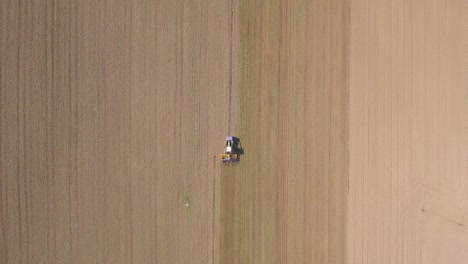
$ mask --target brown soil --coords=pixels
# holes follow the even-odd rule
[[[465,263],[468,258],[468,165],[467,28],[467,1],[385,0],[256,1],[238,0],[81,1],[65,0],[11,1],[0,1],[0,212],[0,263],[348,263]],[[222,152],[224,137],[230,133],[239,137],[245,152],[237,167],[222,167],[215,155]]]
[[[1,1],[1,160],[0,263],[210,263],[218,253],[217,218],[219,205],[213,203],[215,187],[221,168],[213,156],[222,150],[224,136],[230,132],[229,122],[236,105],[236,93],[230,93],[233,63],[231,59],[232,24],[236,24],[230,1],[43,1]]]
[[[239,91],[238,134],[246,151],[238,167],[222,169],[221,181],[221,263],[345,263],[346,228],[347,162],[348,158],[347,141],[347,35],[348,7],[345,1],[288,2],[284,1],[240,1],[239,26],[240,44],[238,54]]]

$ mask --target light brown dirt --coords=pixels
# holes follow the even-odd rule
[[[467,89],[467,1],[379,1],[353,0],[351,6],[350,59],[350,188],[348,203],[348,263],[467,263],[468,233],[467,108],[468,104]]]

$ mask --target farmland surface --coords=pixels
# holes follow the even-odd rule
[[[346,1],[240,1],[238,64],[238,114],[237,133],[245,149],[240,165],[234,168],[223,168],[221,179],[221,263],[345,263],[347,172],[347,62],[347,24],[348,9]]]
[[[164,264],[205,263],[347,263],[466,264],[468,243],[468,4],[466,0],[440,1],[410,0],[296,0],[249,1],[245,0],[135,0],[131,1],[53,0],[22,1],[0,0],[0,263],[160,263]],[[223,151],[224,136],[231,134],[239,137],[245,152],[237,166],[222,167],[216,155]]]
[[[216,214],[214,201],[215,182],[219,180],[221,169],[213,156],[222,151],[224,136],[230,132],[231,106],[235,107],[236,95],[229,92],[232,76],[231,44],[233,19],[231,1],[170,1],[1,1],[1,160],[0,263],[211,263],[217,255]]]
[[[413,264],[432,263],[466,263],[468,259],[468,163],[467,155],[468,119],[467,113],[468,103],[468,38],[468,1],[377,1],[357,0],[352,2],[350,42],[350,146],[348,217],[348,231],[349,263],[409,263]]]

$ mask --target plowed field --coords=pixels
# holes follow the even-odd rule
[[[468,5],[465,1],[383,0],[254,1],[240,0],[160,0],[106,1],[48,0],[26,1],[2,0],[0,10],[0,263],[253,263],[358,263],[463,263],[468,259],[468,82]],[[217,155],[223,151],[224,136],[231,134],[239,137],[245,152],[237,166],[223,168]]]

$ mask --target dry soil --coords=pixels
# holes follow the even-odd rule
[[[405,0],[320,0],[316,1],[180,0],[134,1],[48,0],[26,1],[0,0],[0,263],[267,263],[405,263],[409,264],[466,263],[468,243],[468,2],[464,0],[443,1]],[[236,167],[222,167],[216,155],[223,151],[224,136],[230,134],[240,137],[245,153]]]
[[[432,263],[468,263],[468,171],[467,149],[468,65],[468,44],[467,40],[468,1],[424,1],[419,0],[377,1],[357,0],[352,2],[350,42],[350,146],[348,217],[348,263],[409,263],[413,264]]]

